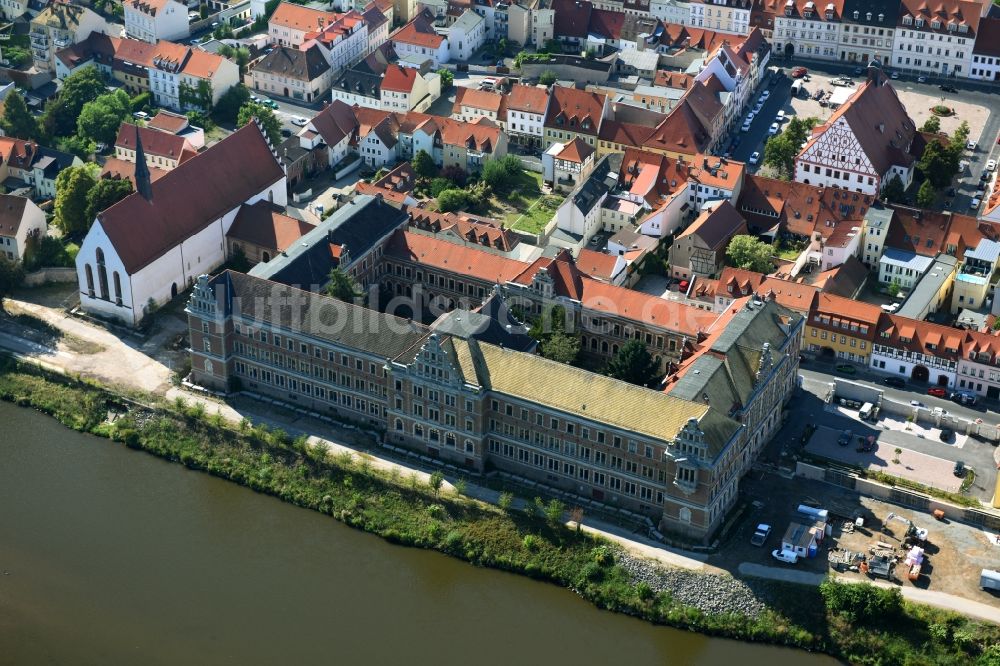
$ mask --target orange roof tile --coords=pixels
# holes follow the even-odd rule
[[[268,21],[269,24],[281,26],[297,30],[305,31],[318,30],[333,22],[340,16],[336,13],[323,11],[288,2],[281,2],[275,10]]]
[[[523,271],[528,264],[471,246],[465,246],[435,237],[397,230],[386,246],[385,255],[401,259],[479,279],[486,282],[505,282],[511,280]]]

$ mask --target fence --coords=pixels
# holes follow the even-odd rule
[[[24,286],[29,287],[37,287],[49,283],[72,283],[77,281],[77,273],[75,268],[63,268],[52,267],[48,268],[42,268],[30,273],[27,273],[24,278]]]
[[[888,486],[872,480],[863,478],[851,472],[833,467],[829,468],[797,461],[795,474],[804,478],[829,483],[836,486],[853,490],[859,494],[929,513],[940,509],[947,518],[986,529],[995,532],[1000,532],[1000,514],[969,507],[963,507],[904,488]]]

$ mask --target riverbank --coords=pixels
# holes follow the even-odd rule
[[[6,361],[0,368],[0,398],[47,413],[71,428],[105,437],[336,518],[396,543],[441,551],[479,565],[520,573],[572,589],[598,606],[634,615],[654,622],[709,634],[821,650],[858,663],[897,663],[885,654],[932,663],[990,663],[986,648],[1000,641],[999,628],[977,624],[952,614],[906,604],[902,615],[874,628],[850,625],[840,616],[827,615],[817,589],[685,572],[684,589],[703,584],[704,599],[677,593],[679,573],[632,560],[607,541],[565,528],[554,510],[549,517],[531,502],[528,511],[503,510],[453,493],[443,493],[419,479],[383,471],[348,456],[332,457],[280,432],[247,423],[232,427],[221,416],[206,417],[203,406],[165,405],[157,409],[136,409],[110,423],[107,411],[125,412],[123,400],[103,388],[44,373],[35,368]],[[704,606],[724,595],[715,588],[723,580],[743,586],[763,602],[738,614]]]

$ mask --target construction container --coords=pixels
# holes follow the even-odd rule
[[[995,590],[1000,591],[1000,571],[984,569],[981,572],[980,587],[985,590]]]

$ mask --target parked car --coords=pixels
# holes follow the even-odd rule
[[[283,127],[280,131],[281,136],[285,138],[290,138],[292,134],[291,130],[288,129]]]
[[[305,126],[309,122],[306,118],[297,116],[291,120],[291,123],[296,126],[301,127]]]
[[[853,71],[853,75],[858,76],[862,75],[864,70],[860,67],[856,67]]]
[[[799,558],[797,554],[791,551],[780,549],[776,549],[772,551],[772,557],[781,562],[792,564],[796,564]]]
[[[921,408],[925,407],[924,403],[920,401],[916,400],[911,400],[909,405],[916,407]]]
[[[774,121],[771,125],[767,133],[772,136],[776,135],[780,131],[780,127],[778,123]]]
[[[955,197],[957,192],[955,187],[952,187],[948,189],[946,193],[948,197]]]
[[[779,110],[776,115],[776,122],[780,123],[784,122],[786,118],[785,111],[783,110]]]
[[[751,544],[755,546],[762,546],[771,532],[771,528],[769,524],[757,524],[756,530],[751,538]]]
[[[969,209],[978,209],[982,201],[978,198],[974,198],[970,201],[969,205]]]
[[[851,430],[846,430],[841,433],[838,439],[838,444],[841,446],[845,446],[849,445],[852,438],[853,434]]]
[[[882,383],[887,386],[899,389],[904,389],[906,384],[904,379],[900,377],[890,377],[883,378]]]
[[[149,116],[146,112],[142,111],[137,111],[132,114],[135,119],[148,120]]]
[[[793,68],[791,74],[793,78],[800,78],[806,75],[807,71],[805,67],[798,66],[798,67]]]
[[[941,440],[946,442],[951,440],[954,436],[954,432],[949,428],[942,428],[939,436]]]
[[[986,166],[986,170],[990,172],[996,170],[997,166],[997,162],[995,159],[991,159],[987,161]]]
[[[931,396],[942,398],[947,398],[947,390],[941,387],[932,387],[927,390],[927,394]]]
[[[899,78],[899,76],[898,72],[892,72],[891,77],[891,79],[896,80],[900,79]]]
[[[264,104],[269,107],[273,110],[277,110],[280,108],[279,107],[278,103],[273,100],[269,99],[268,99],[264,101]]]
[[[751,155],[749,159],[749,164],[754,165],[758,164],[760,160],[761,156],[759,151],[754,151]]]
[[[925,76],[918,76],[917,81],[919,83],[926,83],[927,79]]]
[[[958,91],[956,87],[952,85],[948,84],[943,84],[938,87],[942,91],[952,93],[957,93]]]
[[[844,364],[836,365],[836,371],[842,374],[850,375],[854,375],[857,371],[855,367],[856,366]]]
[[[965,476],[966,472],[966,468],[963,461],[956,461],[954,467],[953,472],[955,476],[961,478]]]
[[[733,139],[730,148],[733,149],[737,148],[740,144],[743,138],[738,135],[736,135]]]
[[[966,146],[967,150],[974,152],[976,150],[977,146],[977,142],[971,139],[967,142]]]

